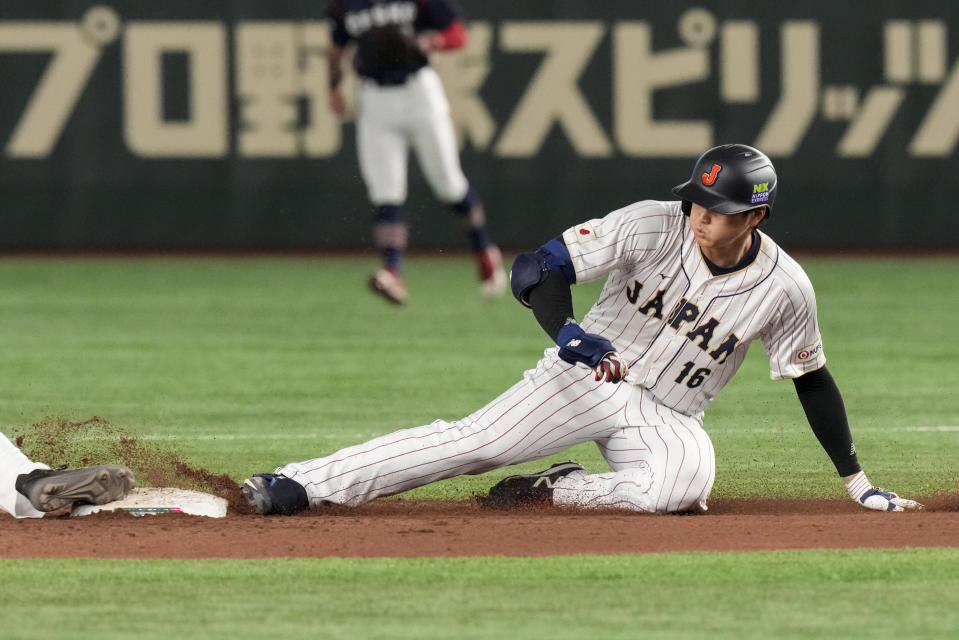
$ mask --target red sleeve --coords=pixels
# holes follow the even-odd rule
[[[464,25],[461,20],[455,20],[448,28],[433,35],[431,44],[435,50],[443,50],[458,49],[465,46],[467,42],[467,33]]]

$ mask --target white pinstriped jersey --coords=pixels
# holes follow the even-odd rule
[[[812,285],[802,268],[769,237],[760,232],[761,244],[757,256],[747,267],[725,275],[713,276],[700,251],[679,202],[641,201],[564,231],[563,237],[580,283],[608,277],[600,297],[580,323],[585,332],[604,335],[631,366],[627,381],[645,387],[664,405],[687,415],[701,414],[737,371],[752,340],[760,339],[766,348],[772,379],[795,378],[825,365]]]

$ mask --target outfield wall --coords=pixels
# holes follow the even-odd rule
[[[495,236],[507,248],[533,247],[572,224],[643,198],[670,199],[669,187],[684,180],[701,149],[733,140],[759,146],[775,160],[782,180],[776,208],[767,229],[790,248],[959,247],[956,146],[959,139],[959,6],[954,1],[865,3],[812,0],[801,3],[751,2],[539,1],[463,0],[472,42],[466,51],[437,58],[455,117],[466,173],[485,199]],[[368,247],[370,212],[357,168],[352,122],[338,123],[326,108],[324,51],[328,41],[322,1],[187,0],[90,2],[0,2],[0,214],[3,220],[0,248],[8,250],[163,249],[351,249]],[[446,209],[433,199],[414,161],[407,209],[415,249],[463,249],[462,233]]]

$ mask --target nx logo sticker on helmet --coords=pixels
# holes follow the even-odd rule
[[[710,173],[702,173],[702,180],[703,184],[709,186],[713,185],[717,177],[719,172],[722,170],[722,166],[718,164],[713,164]]]
[[[764,203],[768,201],[769,197],[769,192],[768,181],[763,183],[755,184],[753,190],[751,197],[751,203],[754,204]]]

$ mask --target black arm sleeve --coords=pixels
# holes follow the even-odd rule
[[[550,270],[544,280],[528,292],[527,297],[531,308],[537,320],[543,328],[555,342],[561,329],[569,318],[574,317],[570,284],[562,273]]]
[[[849,427],[844,405],[839,389],[828,370],[824,367],[818,370],[808,373],[794,380],[796,391],[810,425],[820,443],[834,464],[840,476],[849,476],[862,470],[858,461]]]

